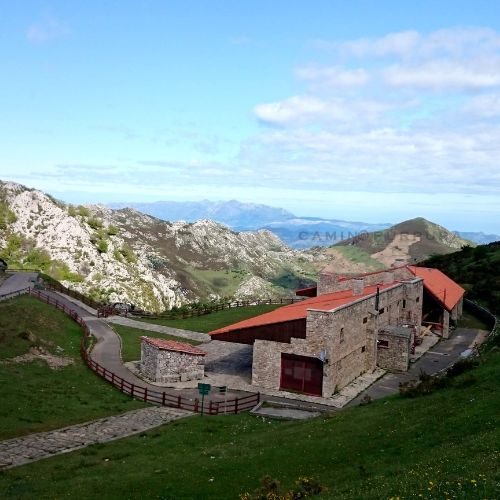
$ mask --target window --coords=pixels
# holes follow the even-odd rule
[[[385,312],[385,308],[382,308],[379,310],[379,314],[383,314]]]
[[[405,309],[406,307],[406,301],[407,300],[403,299],[402,308]]]
[[[420,300],[420,297],[417,297],[416,300],[417,304]]]
[[[365,352],[366,350],[366,346],[362,346],[361,351],[361,352]]]
[[[363,324],[366,324],[368,320],[367,316],[366,318],[365,316],[363,319]]]
[[[344,342],[345,338],[344,333],[344,328],[341,328],[340,331],[340,343]]]
[[[380,348],[389,348],[389,341],[387,340],[378,340],[377,343],[377,347]]]

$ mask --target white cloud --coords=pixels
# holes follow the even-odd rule
[[[412,53],[420,42],[422,37],[417,31],[404,31],[403,32],[391,33],[382,37],[370,39],[364,38],[340,43],[336,46],[340,52],[360,57],[368,55],[383,56],[393,55],[402,56]]]
[[[69,35],[71,31],[67,24],[52,16],[47,16],[41,20],[30,25],[27,30],[26,37],[28,41],[34,44],[43,44]]]
[[[378,37],[339,41],[315,40],[312,44],[319,48],[331,50],[343,56],[366,57],[379,57],[424,58],[439,55],[461,56],[467,54],[473,54],[496,51],[500,49],[500,35],[493,29],[482,27],[457,27],[437,30],[427,34],[420,33],[414,30],[395,32]]]
[[[464,104],[462,110],[465,114],[475,116],[473,117],[490,118],[500,117],[500,94],[485,94],[472,97],[469,101]]]
[[[459,62],[447,60],[432,60],[415,66],[403,65],[394,65],[383,71],[385,82],[392,86],[400,87],[404,86],[433,89],[468,89],[472,90],[500,86],[500,58],[495,60]]]
[[[310,65],[297,68],[295,72],[298,79],[312,83],[320,87],[359,87],[365,85],[369,79],[369,75],[367,71],[361,68],[353,69],[346,69],[334,66],[324,66]]]
[[[303,125],[314,122],[319,122],[324,125],[330,123],[353,123],[362,117],[365,123],[374,120],[387,110],[388,106],[381,102],[365,100],[326,99],[322,99],[311,95],[299,95],[280,101],[257,105],[254,109],[254,115],[264,124],[281,126],[298,125]]]

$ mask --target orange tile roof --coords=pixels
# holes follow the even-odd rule
[[[204,356],[207,354],[200,349],[190,344],[169,340],[149,337],[145,336],[141,336],[141,340],[142,340],[155,347],[162,350],[166,350],[186,353],[193,355]]]
[[[324,311],[329,311],[356,301],[364,297],[367,297],[376,293],[378,287],[381,291],[391,287],[398,283],[379,285],[365,287],[363,294],[354,296],[352,290],[342,291],[326,294],[304,300],[300,302],[281,307],[272,311],[213,331],[209,333],[212,336],[233,331],[279,323],[303,319],[307,318],[307,310],[312,309]]]
[[[424,279],[424,287],[450,312],[463,296],[465,292],[463,288],[446,275],[439,270],[434,268],[421,267],[415,266],[406,266],[416,277],[420,277]]]

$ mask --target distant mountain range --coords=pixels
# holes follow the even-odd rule
[[[328,247],[362,233],[385,230],[391,227],[391,223],[371,223],[314,217],[299,217],[284,209],[261,204],[243,203],[236,200],[215,202],[207,200],[197,202],[184,202],[162,201],[150,203],[115,203],[107,205],[112,209],[131,208],[166,221],[181,221],[194,222],[207,219],[226,225],[235,231],[244,231],[266,229],[272,232],[290,247],[297,249],[304,249],[316,247]],[[479,244],[484,244],[500,240],[500,235],[490,234],[479,232],[464,232],[456,231],[457,236]]]
[[[166,221],[178,221],[195,222],[201,220],[211,220],[226,225],[235,230],[242,231],[259,229],[267,224],[279,221],[284,221],[295,218],[293,214],[283,209],[260,204],[244,203],[235,200],[214,202],[207,200],[196,202],[159,201],[150,203],[116,203],[108,204],[109,207],[115,209],[130,208]]]

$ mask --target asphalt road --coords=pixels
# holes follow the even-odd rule
[[[0,295],[12,293],[22,290],[28,287],[33,287],[34,283],[37,279],[39,273],[33,272],[20,272],[10,273],[6,273],[11,275],[7,279],[0,284]]]
[[[400,373],[388,373],[381,378],[351,401],[347,406],[357,406],[366,395],[373,399],[378,399],[399,392],[399,384],[407,382],[411,380],[417,380],[422,371],[428,374],[434,374],[456,362],[460,357],[461,353],[469,348],[473,343],[479,331],[474,329],[457,328],[451,335],[449,339],[441,341],[434,346],[418,360],[414,363],[410,365],[410,369],[406,372]]]

